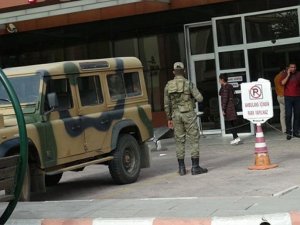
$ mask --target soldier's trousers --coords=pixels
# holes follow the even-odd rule
[[[182,113],[175,111],[173,114],[173,119],[172,117],[174,128],[174,132],[176,144],[176,155],[178,159],[184,159],[185,155],[185,147],[186,141],[188,141],[190,145],[191,149],[191,157],[194,158],[198,158],[199,156],[199,137],[200,137],[198,125],[197,120],[197,116],[195,112],[193,111]]]

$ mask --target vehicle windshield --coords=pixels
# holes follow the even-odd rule
[[[40,77],[37,75],[33,75],[29,76],[25,76],[15,77],[8,78],[14,89],[21,105],[26,104],[36,104],[39,94],[39,83]],[[11,104],[11,102],[7,93],[2,83],[0,83],[0,105],[6,105]]]

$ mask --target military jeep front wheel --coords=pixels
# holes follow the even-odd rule
[[[114,151],[113,155],[114,159],[110,161],[109,166],[110,173],[114,181],[118,184],[125,184],[132,183],[136,181],[139,175],[141,167],[140,149],[138,144],[136,140],[132,135],[126,134],[122,134],[119,138],[117,145],[117,147]]]

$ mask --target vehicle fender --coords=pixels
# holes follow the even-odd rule
[[[18,147],[20,145],[20,141],[19,138],[15,138],[13,139],[12,139],[5,141],[4,142],[0,144],[0,157],[3,157],[7,155],[11,149]]]
[[[124,120],[117,122],[114,126],[112,130],[112,134],[111,139],[112,137],[111,144],[111,149],[115,149],[117,146],[118,138],[121,131],[121,130],[125,129],[129,129],[128,131],[136,131],[136,129],[138,129],[136,124],[131,120]],[[133,128],[133,130],[132,130],[129,128]]]
[[[32,164],[28,165],[31,167],[30,170],[32,179],[31,180],[31,191],[38,192],[45,192],[45,183],[44,172],[40,167],[39,160],[41,159],[37,158],[36,157],[36,162]],[[15,138],[6,141],[0,144],[0,158],[9,155],[13,149],[19,148],[20,142],[19,138]],[[33,144],[32,140],[28,139],[28,144],[29,146],[28,151],[30,151],[30,146],[34,148],[34,142]],[[31,157],[29,156],[28,160]]]
[[[9,154],[12,149],[19,148],[20,144],[20,140],[18,136],[17,138],[10,139],[0,144],[0,157],[4,157],[8,155],[9,155]],[[31,139],[28,139],[28,146],[34,146],[34,144]],[[29,152],[29,147],[28,150]]]

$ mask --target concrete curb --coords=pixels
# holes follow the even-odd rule
[[[113,219],[105,218],[83,219],[32,219],[28,220],[20,219],[11,219],[5,224],[10,225],[239,225],[243,224],[252,225],[300,225],[300,212],[291,212],[289,213],[282,213],[259,215],[240,216],[234,217],[223,217],[201,218],[194,218],[190,219],[182,218],[135,218]]]

